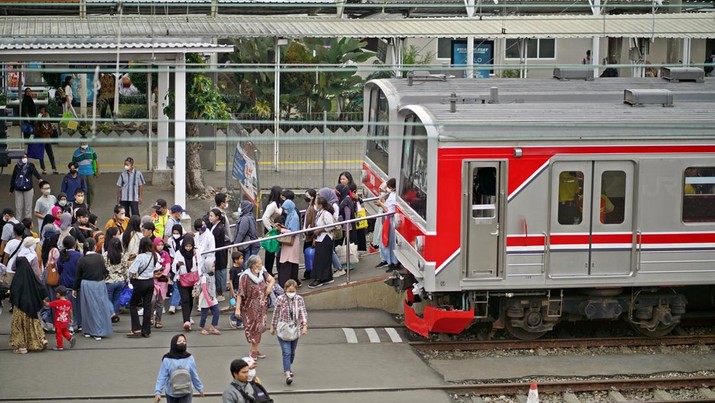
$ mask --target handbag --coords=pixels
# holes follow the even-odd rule
[[[124,306],[124,307],[128,306],[132,296],[133,292],[133,288],[127,287],[125,287],[120,294],[119,301],[120,306]]]
[[[291,235],[292,236],[287,236],[279,238],[277,238],[278,241],[281,245],[292,246],[294,242],[295,238],[295,236]]]
[[[291,321],[289,322],[283,321],[279,321],[276,329],[276,333],[279,338],[284,341],[293,341],[298,339],[300,335],[300,330],[297,322],[294,317],[293,306],[293,302],[288,301],[288,305]]]
[[[357,222],[355,227],[359,230],[368,228],[368,221],[366,218],[365,220],[361,220]],[[367,216],[366,210],[364,208],[360,208],[357,212],[356,217],[358,218],[362,218]]]
[[[199,279],[199,275],[198,270],[183,274],[179,276],[179,282],[181,286],[186,287],[190,287],[198,283]]]
[[[58,286],[60,278],[60,274],[57,268],[56,262],[47,264],[46,273],[45,284],[48,286]]]
[[[355,264],[359,263],[359,258],[358,254],[357,245],[351,242],[349,249],[349,258],[351,264]],[[338,256],[339,260],[342,264],[346,264],[346,245],[339,245],[335,248],[335,252]]]
[[[266,252],[272,253],[276,253],[280,248],[280,244],[277,239],[272,239],[270,240],[265,240],[260,242],[260,246],[263,247]],[[271,229],[266,235],[265,237],[269,237],[274,236],[279,234],[279,231],[275,229]]]

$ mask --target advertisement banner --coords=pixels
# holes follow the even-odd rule
[[[491,69],[479,69],[478,65],[486,65],[493,64],[493,42],[489,41],[475,40],[473,60],[474,66],[474,77],[481,78],[489,78],[489,76],[492,71]],[[452,58],[451,62],[453,66],[462,65],[467,65],[467,41],[452,41]],[[463,77],[466,77],[466,69],[463,74]]]
[[[258,187],[257,168],[255,159],[250,158],[247,153],[243,149],[239,142],[236,147],[233,160],[232,177],[239,183],[244,194],[254,205],[257,205],[258,191]]]

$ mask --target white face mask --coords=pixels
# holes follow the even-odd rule
[[[250,382],[254,380],[256,376],[256,370],[255,368],[253,369],[249,369],[248,374],[248,381]]]
[[[26,158],[22,158],[21,160],[22,164],[26,164],[28,161],[28,159]]]
[[[239,207],[237,211],[239,216],[242,215],[242,208]]]
[[[42,189],[42,193],[45,195],[50,195],[51,193],[51,189]]]
[[[88,147],[88,145],[81,145],[80,148],[84,150],[86,150]]]
[[[65,200],[61,200],[58,202],[59,206],[62,206],[63,207],[67,205],[67,201]]]
[[[181,235],[179,234],[173,234],[173,238],[177,240],[181,239]]]
[[[117,217],[117,219],[121,221],[125,219],[125,214],[118,214]]]
[[[293,299],[296,295],[298,293],[294,292],[286,292],[286,296],[291,299]]]
[[[124,165],[124,169],[128,171],[132,168],[131,167],[130,165]]]

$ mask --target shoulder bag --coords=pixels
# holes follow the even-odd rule
[[[279,338],[284,341],[293,341],[298,339],[300,335],[300,330],[294,315],[293,308],[294,302],[288,300],[288,307],[291,320],[287,322],[282,320],[277,323],[276,333]]]
[[[137,278],[147,270],[147,269],[152,263],[153,258],[151,258],[145,267],[140,271],[136,274],[130,274],[130,278],[132,279],[136,279]]]
[[[60,278],[60,274],[57,267],[56,259],[53,259],[52,262],[48,263],[46,270],[45,284],[48,286],[58,286]]]
[[[199,268],[195,267],[195,270],[181,275],[179,277],[179,282],[181,286],[186,287],[190,287],[195,285],[199,280]],[[196,263],[195,266],[198,266]]]

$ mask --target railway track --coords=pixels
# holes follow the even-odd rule
[[[466,351],[473,351],[497,349],[508,350],[556,348],[581,348],[604,347],[618,347],[625,346],[632,347],[655,346],[711,345],[715,345],[715,335],[690,335],[686,336],[668,336],[657,338],[635,337],[600,338],[557,339],[529,340],[498,340],[476,341],[413,341],[408,344],[419,351],[451,351],[455,350]]]

